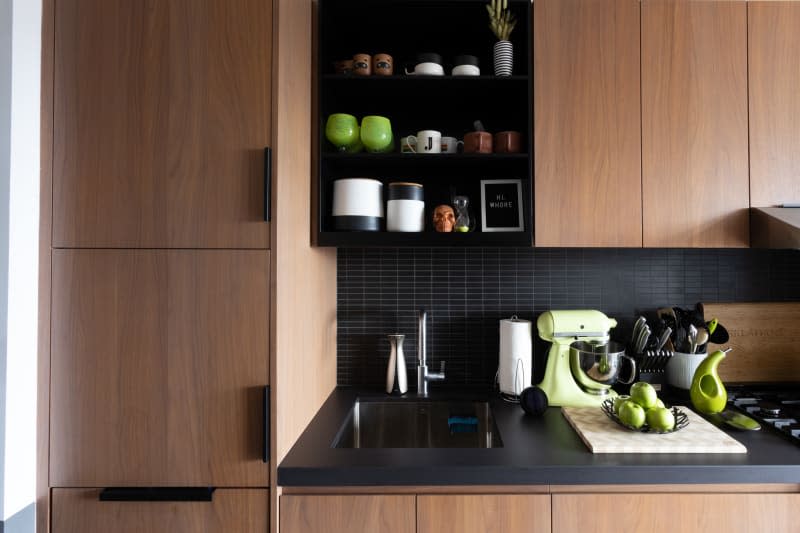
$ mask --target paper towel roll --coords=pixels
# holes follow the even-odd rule
[[[499,386],[501,392],[508,395],[519,396],[523,389],[531,386],[532,373],[532,321],[518,319],[513,317],[509,319],[500,320],[500,340],[498,378]]]

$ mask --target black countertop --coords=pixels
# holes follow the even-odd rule
[[[497,397],[488,397],[503,444],[503,448],[483,449],[339,449],[330,447],[342,423],[357,397],[380,397],[380,392],[337,388],[330,396],[278,468],[278,485],[285,486],[452,485],[621,484],[693,484],[800,483],[800,448],[766,428],[756,432],[725,431],[747,447],[748,454],[592,454],[564,418],[559,408],[550,408],[540,417],[526,416],[518,405],[507,403]],[[451,399],[452,393],[442,393]]]

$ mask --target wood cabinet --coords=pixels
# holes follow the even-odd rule
[[[268,530],[269,499],[267,490],[244,489],[216,489],[211,502],[120,502],[98,501],[100,489],[54,489],[52,497],[52,518],[53,530],[62,533],[104,533],[112,531],[122,533],[262,533]]]
[[[267,486],[269,477],[268,464],[263,462],[264,436],[264,388],[268,383],[269,251],[166,250],[54,250],[52,257],[52,331],[50,445],[50,485],[57,487],[155,486]]]
[[[761,531],[797,531],[797,509],[800,504],[800,494],[709,494],[701,493],[679,494],[644,494],[616,493],[612,494],[556,494],[552,495],[553,533],[583,533],[588,529],[596,533],[639,533],[645,531],[649,533],[706,533],[710,531],[721,531],[733,533],[749,533]]]
[[[797,126],[800,121],[800,99],[797,92],[800,87],[800,71],[797,60],[800,54],[800,3],[779,1],[773,2],[759,2],[748,2],[748,61],[750,137],[750,193],[751,205],[755,207],[768,207],[790,202],[800,202],[800,131]]]
[[[534,82],[535,246],[576,246],[642,247],[642,237],[639,0],[537,0],[534,4]]]
[[[417,500],[417,533],[549,533],[551,525],[550,506],[550,496],[526,494],[517,495],[509,494],[487,495],[418,495]]]
[[[156,0],[149,3],[125,0],[59,0],[55,2],[53,166],[53,247],[193,248],[266,248],[269,244],[269,226],[264,221],[264,148],[271,144],[271,46],[272,8],[269,0]]]
[[[748,129],[747,90],[747,4],[742,0],[727,1],[643,0],[641,5],[642,154],[643,243],[645,247],[745,247],[749,245]]]
[[[280,499],[280,533],[373,533],[379,531],[383,533],[416,533],[415,516],[415,496],[411,495],[282,495]]]

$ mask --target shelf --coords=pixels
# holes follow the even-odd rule
[[[351,84],[368,84],[421,83],[451,83],[456,84],[461,83],[466,84],[499,83],[503,84],[522,83],[526,83],[530,80],[528,75],[516,75],[505,77],[500,77],[492,75],[470,76],[459,76],[445,75],[441,76],[429,75],[406,75],[404,74],[388,76],[382,76],[372,75],[368,76],[333,74],[326,74],[322,76],[323,82],[329,82]]]
[[[519,154],[402,154],[398,153],[380,154],[363,153],[357,154],[345,154],[333,152],[322,154],[321,163],[326,172],[321,177],[324,182],[356,172],[372,176],[383,176],[387,177],[424,175],[430,178],[432,173],[437,173],[444,179],[451,179],[454,173],[462,177],[524,177],[530,174],[529,155],[525,153]]]
[[[322,153],[323,160],[336,160],[356,162],[366,160],[380,163],[380,164],[429,162],[438,160],[445,161],[468,161],[472,164],[476,161],[496,162],[501,161],[527,161],[529,156],[527,153],[516,153],[512,154],[500,153],[493,153],[489,154],[477,153],[437,154],[418,154],[412,153],[408,154],[392,153],[365,153],[351,154],[336,152]]]
[[[507,246],[530,247],[532,243],[531,233],[527,232],[508,232],[486,233],[481,232],[463,233],[438,233],[430,231],[418,233],[373,232],[319,232],[318,237],[318,246],[355,247],[371,246],[376,247],[423,247],[427,246],[442,247],[451,246],[455,247],[472,246]]]

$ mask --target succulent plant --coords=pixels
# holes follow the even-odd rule
[[[508,40],[516,24],[516,19],[512,13],[508,10],[508,0],[492,0],[486,6],[489,16],[490,21],[489,26],[492,31],[499,40]]]

